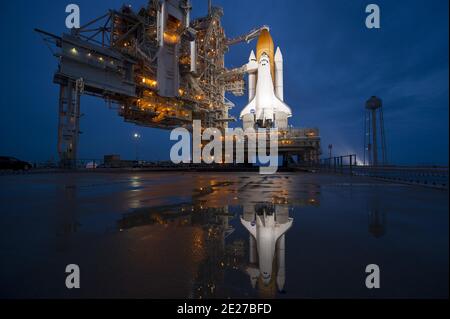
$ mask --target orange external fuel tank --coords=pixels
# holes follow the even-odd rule
[[[256,47],[256,58],[258,62],[261,56],[264,52],[269,56],[271,71],[271,75],[273,83],[275,83],[275,75],[274,52],[274,43],[269,31],[267,29],[263,29],[258,38],[257,44]]]

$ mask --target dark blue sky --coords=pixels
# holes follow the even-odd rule
[[[292,107],[294,115],[291,122],[295,126],[320,128],[324,153],[331,142],[337,154],[362,153],[364,101],[372,95],[380,96],[384,102],[385,123],[390,162],[401,164],[432,163],[448,164],[448,133],[449,85],[448,0],[409,1],[309,0],[255,0],[249,1],[217,0],[212,2],[224,8],[223,24],[229,37],[234,37],[262,24],[269,24],[275,43],[283,50],[285,77],[285,102]],[[65,7],[70,1],[21,1],[2,2],[1,19],[2,38],[1,63],[0,154],[16,156],[31,161],[42,161],[57,157],[56,148],[58,87],[51,80],[58,63],[33,29],[37,27],[58,34],[65,32]],[[147,159],[168,159],[171,144],[168,131],[137,127],[124,121],[101,100],[82,96],[82,119],[79,158],[101,158],[105,154],[115,153],[127,158],[134,158],[133,132],[142,133],[140,149],[141,156]],[[125,2],[121,0],[97,1],[79,0],[74,2],[80,6],[82,24],[104,13],[109,8],[118,8]],[[226,58],[227,67],[237,67],[247,62],[249,51],[255,47],[253,42],[232,47]],[[365,5],[375,3],[381,7],[381,30],[365,29]],[[206,12],[206,0],[193,0],[194,18]],[[236,105],[231,114],[237,116],[246,102],[246,97],[232,98]],[[145,4],[145,0],[128,1],[135,10]]]

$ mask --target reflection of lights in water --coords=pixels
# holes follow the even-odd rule
[[[134,188],[138,188],[142,186],[142,184],[139,176],[135,176],[131,177],[131,186]]]
[[[204,235],[203,230],[198,228],[194,228],[192,236],[192,253],[195,261],[198,262],[204,258],[205,251],[204,248],[204,238],[203,240]]]
[[[132,198],[128,200],[128,206],[132,209],[136,209],[141,208],[141,204],[140,200]]]
[[[130,179],[129,183],[132,189],[129,191],[132,193],[136,193],[141,192],[141,189],[138,189],[143,185],[139,176],[132,176]],[[138,198],[137,200],[134,195],[132,197],[131,195],[128,201],[128,206],[133,209],[136,209],[141,207],[141,202]]]

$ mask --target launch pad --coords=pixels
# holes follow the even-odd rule
[[[262,26],[235,38],[228,38],[221,24],[223,9],[209,4],[207,16],[191,19],[191,5],[189,0],[149,0],[147,6],[135,11],[129,6],[124,6],[119,10],[112,10],[80,27],[60,36],[36,29],[45,41],[57,48],[53,55],[58,58],[59,64],[53,81],[60,86],[59,97],[58,152],[62,166],[72,167],[76,165],[80,126],[81,107],[79,98],[84,94],[103,98],[111,108],[115,108],[125,121],[141,126],[165,129],[183,127],[191,131],[193,120],[200,120],[205,127],[214,127],[224,131],[235,118],[229,116],[229,110],[235,106],[226,96],[226,92],[241,97],[245,92],[244,76],[249,75],[249,84],[256,86],[254,69],[249,69],[247,64],[239,68],[229,69],[225,67],[224,56],[231,46],[263,36],[267,45],[268,26]],[[280,130],[279,150],[286,158],[296,154],[303,161],[317,161],[320,153],[320,137],[317,129],[293,129],[287,125],[287,117],[276,112]],[[270,65],[274,89],[281,104],[283,99],[279,94],[283,79],[279,77],[279,59],[273,55],[273,42],[272,46]],[[249,96],[257,91],[257,86],[249,90]],[[264,52],[257,50],[257,58]],[[248,121],[247,117],[243,119],[244,127]]]

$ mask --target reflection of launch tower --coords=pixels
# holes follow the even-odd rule
[[[369,230],[370,233],[376,238],[380,238],[385,235],[387,226],[387,218],[385,208],[381,205],[380,200],[380,194],[376,190],[369,199],[368,206]]]
[[[376,166],[380,164],[379,159],[382,165],[386,165],[387,163],[386,147],[382,101],[382,100],[377,97],[373,96],[366,102],[365,110],[366,108],[364,127],[365,125],[364,140],[364,165],[366,162],[366,154],[368,164],[371,165]],[[378,157],[378,151],[381,150],[381,158]]]

